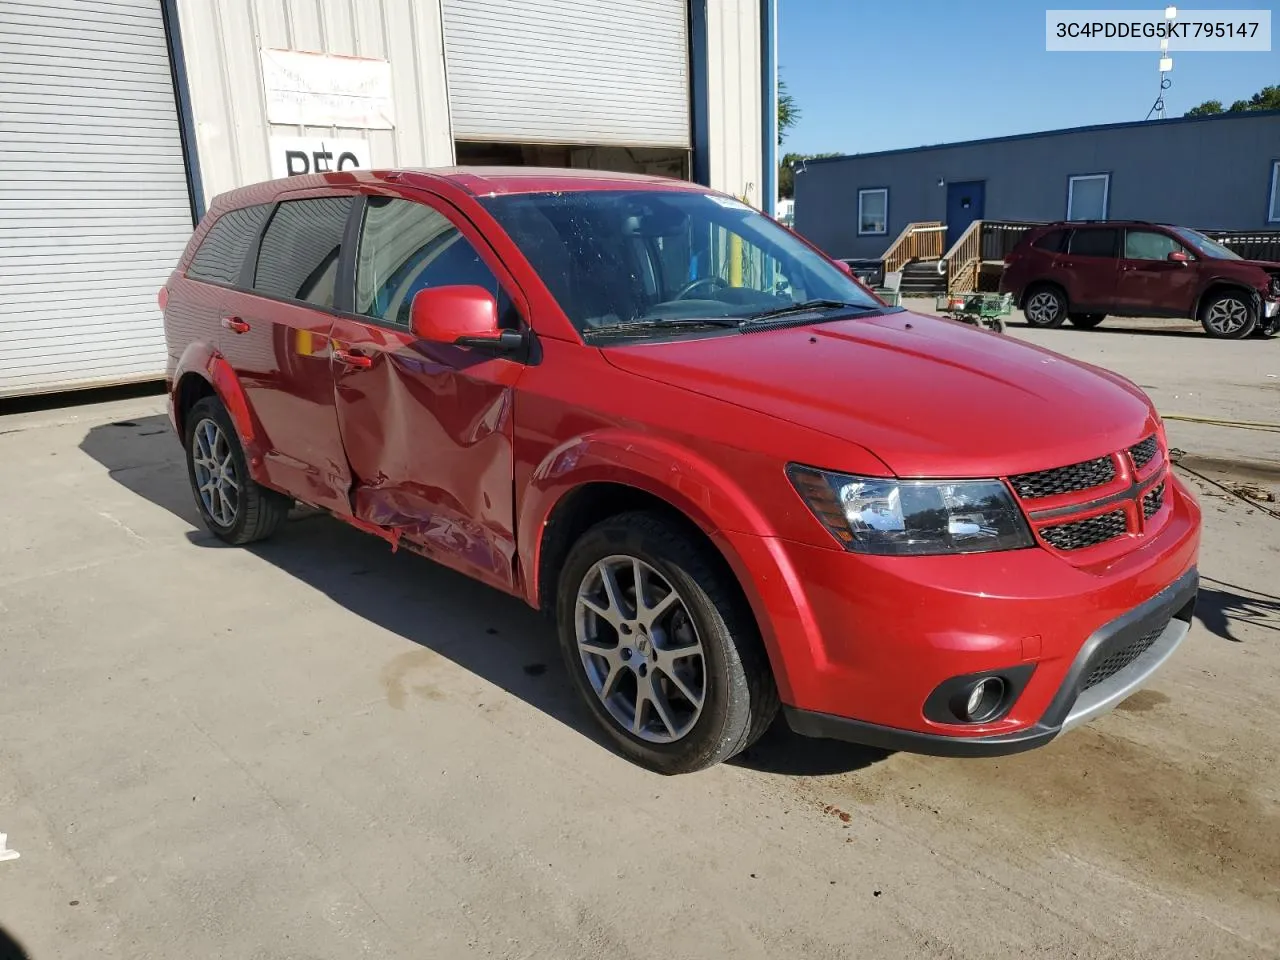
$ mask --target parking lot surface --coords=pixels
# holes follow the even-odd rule
[[[736,762],[691,777],[661,778],[626,763],[602,744],[564,676],[551,627],[520,603],[321,516],[300,515],[273,540],[247,549],[225,548],[200,526],[161,397],[144,397],[0,416],[0,496],[6,508],[0,551],[0,829],[21,858],[0,863],[0,924],[36,960],[87,958],[615,957],[1262,958],[1280,954],[1280,503],[1249,504],[1227,489],[1244,481],[1280,493],[1280,434],[1171,419],[1168,431],[1205,510],[1202,599],[1192,635],[1150,686],[1110,714],[1032,753],[992,760],[934,759],[800,739],[779,727]],[[1011,329],[1008,333],[1119,371],[1145,387],[1165,415],[1255,422],[1280,420],[1280,343],[1210,341],[1194,325],[1112,321],[1097,331]],[[975,431],[1001,411],[974,410]]]

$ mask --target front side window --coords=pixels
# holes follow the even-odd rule
[[[1118,230],[1111,228],[1097,228],[1095,229],[1078,229],[1073,232],[1070,242],[1070,253],[1075,256],[1116,258],[1117,254],[1118,238]]]
[[[271,210],[271,204],[262,204],[228,211],[216,220],[202,241],[187,270],[188,278],[232,286],[238,285],[246,256],[259,234]]]
[[[634,322],[689,320],[700,318],[747,318],[818,299],[870,309],[882,309],[853,279],[777,223],[744,204],[725,197],[688,190],[645,189],[518,194],[486,197],[481,201],[518,246],[579,332],[588,332]]]
[[[1183,242],[1201,255],[1213,258],[1238,260],[1243,258],[1237,253],[1197,231],[1186,228],[1174,227],[1173,230]]]
[[[333,309],[336,278],[342,238],[352,197],[325,197],[281,202],[264,233],[258,258],[253,290],[267,295],[304,302],[322,308]]]
[[[884,188],[860,189],[858,193],[858,235],[885,235],[887,231],[887,218],[888,190]]]
[[[1124,256],[1128,259],[1147,260],[1167,260],[1170,253],[1177,252],[1185,252],[1184,248],[1172,237],[1160,232],[1139,230],[1129,230],[1126,235]]]
[[[410,322],[410,310],[413,298],[421,290],[436,286],[479,285],[495,295],[504,326],[511,326],[510,302],[505,296],[496,277],[467,238],[440,212],[422,203],[384,197],[371,197],[367,200],[356,268],[356,313],[407,328]]]
[[[1101,220],[1107,218],[1109,195],[1109,174],[1092,174],[1070,177],[1068,183],[1067,220],[1075,221],[1086,220]]]

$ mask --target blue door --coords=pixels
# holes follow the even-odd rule
[[[946,248],[950,249],[974,220],[984,218],[985,181],[947,183],[946,224]]]

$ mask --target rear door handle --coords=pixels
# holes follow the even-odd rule
[[[368,368],[372,366],[373,361],[371,357],[341,349],[335,349],[333,355],[338,361],[355,368]]]
[[[250,331],[250,325],[245,321],[238,317],[230,316],[222,317],[221,323],[227,329],[238,334],[242,334]]]

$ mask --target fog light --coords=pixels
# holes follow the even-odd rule
[[[965,718],[971,722],[979,722],[991,716],[999,709],[1005,695],[1005,682],[999,677],[988,677],[975,683],[970,692],[965,707]]]

